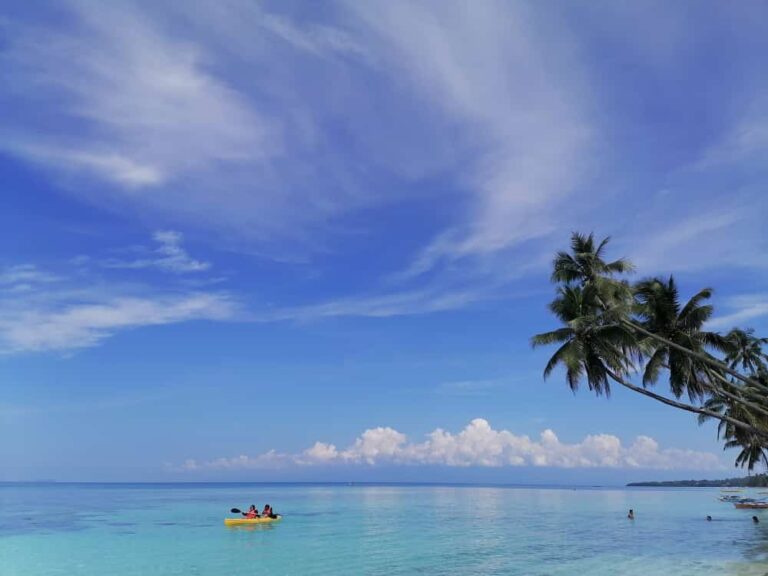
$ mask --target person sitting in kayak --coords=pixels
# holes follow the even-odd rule
[[[262,513],[263,518],[264,517],[273,518],[273,519],[277,517],[276,516],[273,511],[270,505],[266,504]]]
[[[257,509],[255,505],[251,505],[247,513],[242,514],[247,518],[251,519],[254,518],[258,518],[260,517]]]

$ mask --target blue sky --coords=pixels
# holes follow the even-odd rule
[[[569,392],[559,376],[541,380],[548,350],[530,350],[529,336],[550,328],[548,262],[574,229],[612,236],[613,255],[633,258],[641,275],[675,273],[686,294],[707,285],[716,288],[716,330],[746,325],[768,334],[768,234],[765,230],[768,165],[768,9],[759,3],[692,3],[340,2],[113,2],[5,3],[0,16],[0,231],[0,479],[127,480],[385,479],[567,483],[728,474],[734,454],[722,454],[712,426],[617,389],[610,401]]]

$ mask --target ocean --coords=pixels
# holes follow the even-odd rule
[[[768,574],[768,513],[757,513],[764,522],[753,524],[752,513],[717,501],[718,489],[560,488],[411,485],[217,484],[64,484],[0,484],[0,576],[184,576],[295,575],[566,575],[570,576],[647,575],[701,576],[730,574],[755,576]],[[285,517],[280,523],[260,527],[227,528],[222,523],[232,507],[244,509],[254,503],[261,509],[266,502]],[[629,508],[635,509],[635,521],[625,518]]]

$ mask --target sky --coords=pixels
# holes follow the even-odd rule
[[[734,452],[723,453],[713,425],[698,426],[693,417],[618,388],[609,399],[569,391],[560,373],[541,378],[550,349],[531,349],[530,336],[557,326],[546,307],[553,295],[548,269],[554,252],[567,246],[572,230],[611,236],[610,256],[631,258],[640,277],[674,274],[685,296],[711,285],[717,310],[709,328],[751,327],[768,335],[768,195],[764,189],[768,170],[768,6],[758,2],[384,2],[100,2],[69,0],[61,2],[3,2],[0,23],[0,480],[187,481],[216,480],[433,481],[569,484],[733,475]]]

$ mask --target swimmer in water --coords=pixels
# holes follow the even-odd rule
[[[628,519],[633,520],[635,519],[635,517],[633,509],[630,509],[627,516]]]

